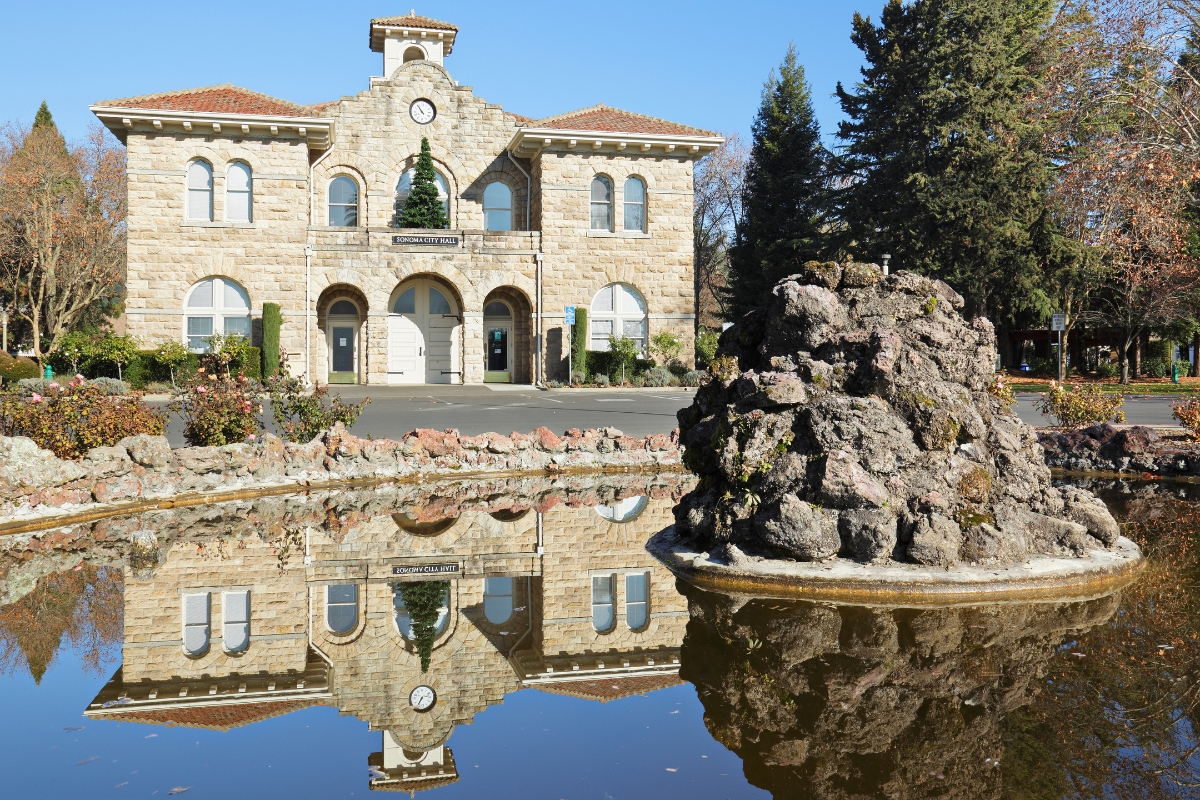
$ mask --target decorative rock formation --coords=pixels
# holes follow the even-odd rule
[[[958,314],[964,300],[945,283],[902,271],[885,277],[874,264],[812,264],[775,285],[770,305],[753,311],[723,333],[709,380],[679,417],[685,464],[703,479],[676,509],[676,536],[699,550],[719,550],[731,564],[747,553],[809,562],[843,556],[866,562],[894,561],[947,566],[960,561],[992,564],[1018,562],[1030,554],[1085,556],[1088,548],[1114,545],[1120,529],[1102,503],[1085,490],[1053,488],[1036,435],[991,390],[996,357],[993,326],[982,317],[969,324]]]

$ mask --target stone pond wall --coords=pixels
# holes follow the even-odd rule
[[[682,459],[676,433],[629,438],[616,428],[569,430],[561,437],[543,427],[528,434],[461,436],[457,430],[416,429],[397,440],[357,438],[338,425],[307,444],[295,444],[268,434],[255,443],[171,449],[166,437],[143,435],[125,438],[115,446],[91,449],[80,462],[63,460],[24,437],[0,437],[0,520],[61,511],[78,511],[82,506],[171,497],[182,493],[224,491],[291,484],[299,486],[330,481],[446,476],[483,471],[562,472],[572,470],[678,468]]]

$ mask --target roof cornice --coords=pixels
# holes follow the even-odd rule
[[[545,149],[561,150],[565,149],[618,151],[631,154],[662,155],[681,157],[700,158],[717,149],[726,140],[720,136],[633,133],[589,130],[578,130],[531,126],[517,128],[506,148],[515,155],[530,157]]]
[[[334,122],[328,118],[312,116],[294,116],[152,109],[102,105],[93,105],[88,108],[124,143],[129,132],[161,133],[168,132],[190,135],[255,136],[304,139],[311,150],[324,150],[330,147],[334,138]]]

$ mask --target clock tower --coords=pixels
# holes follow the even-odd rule
[[[370,50],[383,53],[383,77],[389,78],[397,68],[410,61],[421,60],[443,65],[445,57],[451,53],[458,28],[452,24],[416,15],[414,9],[407,15],[372,19],[370,25]]]

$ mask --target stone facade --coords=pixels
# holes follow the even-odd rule
[[[721,143],[719,135],[601,106],[535,121],[490,104],[453,80],[442,62],[456,29],[433,20],[407,17],[371,22],[373,48],[385,54],[385,76],[372,78],[369,90],[316,106],[300,106],[227,86],[115,100],[92,109],[127,146],[129,185],[128,331],[146,346],[187,335],[189,316],[213,315],[219,329],[222,311],[194,311],[197,285],[214,276],[240,287],[256,322],[266,301],[280,304],[285,319],[280,341],[292,369],[322,381],[480,383],[488,370],[484,340],[498,327],[507,329],[507,378],[516,382],[566,377],[565,306],[591,307],[606,285],[624,284],[643,309],[617,327],[645,338],[667,330],[683,338],[685,364],[693,355],[692,164]],[[434,232],[397,229],[402,178],[414,165],[423,138],[429,141],[436,168],[444,184],[450,230]],[[193,163],[211,167],[211,214],[200,220],[187,204]],[[396,301],[408,287],[438,290],[450,307],[435,319],[421,305],[408,313]],[[245,164],[252,174],[252,211],[243,222],[229,184],[232,164]],[[345,202],[330,210],[331,187],[337,179],[350,179],[356,193],[354,224],[340,215]],[[484,190],[497,182],[507,188],[509,220],[485,215]],[[608,224],[593,222],[593,183],[598,179],[609,187]],[[512,321],[484,320],[484,307],[497,301],[507,304]],[[341,299],[353,304],[353,317],[330,321],[330,310]],[[424,47],[425,57],[404,61],[416,46]],[[396,234],[416,234],[418,239],[397,245]],[[430,104],[432,120],[419,115],[420,102]],[[409,341],[404,316],[420,336]]]

